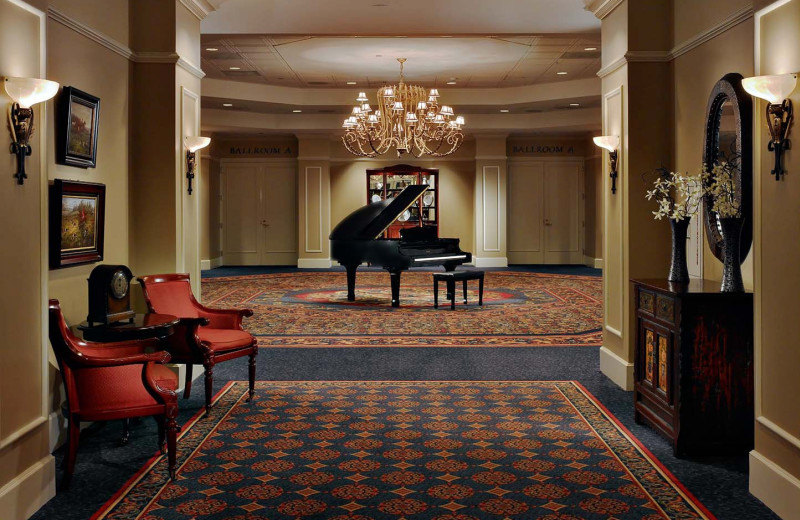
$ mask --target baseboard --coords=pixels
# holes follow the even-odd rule
[[[599,360],[601,372],[617,385],[627,391],[633,390],[633,363],[628,362],[605,347],[601,347]]]
[[[319,269],[324,268],[328,268],[332,267],[332,263],[330,259],[299,258],[297,262],[297,268],[315,268]]]
[[[487,268],[494,267],[508,267],[508,261],[507,257],[482,257],[484,258],[473,257],[473,263],[476,268],[487,267]]]
[[[0,489],[0,512],[2,512],[2,520],[27,520],[47,502],[55,496],[55,459],[52,455],[48,454],[13,479]]]
[[[216,268],[222,266],[222,257],[218,257],[211,259],[201,259],[200,266],[201,270],[208,270]]]
[[[588,256],[584,256],[584,265],[591,268],[599,269],[603,269],[603,259],[599,258],[595,258]]]
[[[781,467],[753,449],[749,457],[749,491],[784,520],[800,520],[800,481]]]

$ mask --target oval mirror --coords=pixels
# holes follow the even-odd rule
[[[717,82],[710,95],[706,116],[706,124],[703,149],[703,161],[710,171],[714,165],[724,160],[737,166],[735,177],[743,222],[740,246],[741,261],[744,261],[751,247],[753,234],[752,155],[752,101],[741,85],[742,75],[730,72]],[[723,256],[723,244],[718,215],[712,211],[713,202],[707,193],[704,200],[705,230],[711,252],[722,262]]]

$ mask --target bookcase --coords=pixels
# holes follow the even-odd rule
[[[399,193],[407,186],[424,184],[429,186],[428,190],[394,222],[390,225],[384,233],[384,238],[399,238],[400,229],[423,226],[435,228],[438,237],[439,195],[438,169],[429,169],[402,164],[383,168],[367,170],[367,204],[393,197]]]

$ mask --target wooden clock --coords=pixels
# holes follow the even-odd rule
[[[130,298],[130,282],[133,277],[131,270],[125,265],[110,265],[102,264],[93,269],[88,279],[89,291],[89,313],[87,319],[90,326],[94,324],[108,324],[125,320],[132,321],[136,313],[131,309]]]

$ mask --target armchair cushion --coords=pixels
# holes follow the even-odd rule
[[[75,379],[80,412],[84,414],[109,410],[118,410],[152,406],[156,406],[160,403],[142,382],[143,372],[143,364],[134,364],[121,366],[90,368],[82,368],[75,371]],[[178,379],[176,374],[170,369],[164,365],[154,364],[151,369],[155,379],[161,387],[177,391],[178,385]]]
[[[235,329],[217,329],[205,327],[200,327],[197,332],[198,338],[203,342],[208,343],[211,349],[215,351],[227,351],[245,347],[252,344],[254,340],[253,336],[244,331]]]

